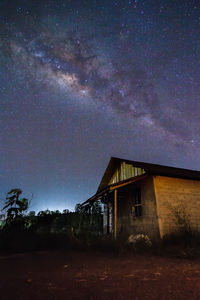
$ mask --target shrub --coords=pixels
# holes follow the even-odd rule
[[[149,237],[148,236],[141,233],[139,234],[133,235],[133,234],[129,236],[127,243],[130,249],[131,247],[136,251],[145,251],[149,249],[152,245],[152,243]]]

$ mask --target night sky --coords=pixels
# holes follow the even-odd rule
[[[118,1],[106,0],[81,0],[33,1],[1,0],[0,5],[0,196],[1,206],[7,192],[12,188],[19,187],[24,191],[24,195],[32,199],[30,209],[36,211],[49,208],[51,210],[73,209],[76,203],[80,203],[95,193],[108,162],[111,156],[147,162],[200,170],[200,44],[200,0],[131,0]]]

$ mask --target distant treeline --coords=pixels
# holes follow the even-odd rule
[[[25,198],[21,198],[22,190],[17,188],[18,189],[12,189],[7,195],[0,219],[0,251],[9,251],[14,252],[18,251],[37,250],[64,247],[84,246],[88,244],[91,239],[96,239],[101,236],[103,229],[103,217],[101,205],[98,201],[90,207],[84,208],[78,203],[75,208],[75,212],[71,212],[66,209],[62,213],[58,210],[54,211],[47,210],[38,212],[37,214],[33,211],[27,212],[29,205],[29,200]]]
[[[95,235],[101,235],[103,228],[103,215],[99,212],[90,212],[90,213],[78,211],[72,212],[65,210],[63,212],[46,210],[44,211],[40,211],[37,215],[33,210],[26,215],[20,216],[17,218],[6,224],[6,220],[2,220],[1,225],[1,230],[12,231],[20,230],[21,231],[32,231],[42,233],[68,233],[77,235],[84,231],[89,231]]]

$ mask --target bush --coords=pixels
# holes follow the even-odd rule
[[[135,252],[139,251],[140,253],[149,250],[149,249],[152,245],[152,243],[149,237],[148,236],[141,233],[139,234],[133,235],[133,234],[129,236],[127,243],[127,245],[129,249],[133,249]]]

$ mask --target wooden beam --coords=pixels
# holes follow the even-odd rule
[[[141,174],[143,175],[139,175],[134,177],[127,181],[123,183],[123,180],[122,183],[114,184],[111,186],[110,185],[110,190],[114,190],[118,188],[122,187],[137,181],[144,179],[148,177],[148,174]]]
[[[118,238],[117,237],[117,189],[115,189],[114,192],[114,239]]]
[[[111,233],[110,232],[110,212],[109,203],[106,204],[107,210],[107,234]]]

